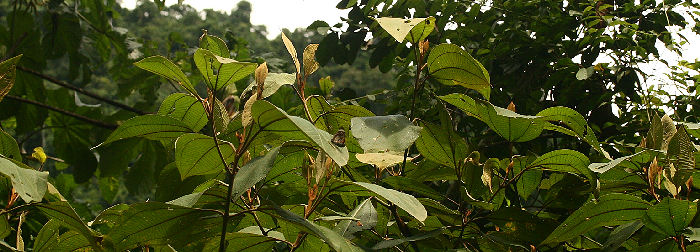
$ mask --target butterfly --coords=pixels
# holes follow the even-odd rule
[[[335,145],[339,147],[345,147],[345,136],[346,138],[345,130],[341,127],[336,133],[331,140],[331,142]]]

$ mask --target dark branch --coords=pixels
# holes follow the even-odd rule
[[[35,101],[29,100],[19,97],[11,95],[7,95],[5,98],[37,106],[51,110],[80,120],[103,128],[112,130],[116,129],[119,125],[108,123],[90,118],[59,108],[51,106]]]
[[[78,92],[95,99],[99,100],[116,107],[141,115],[148,114],[145,112],[137,109],[122,103],[106,98],[100,96],[91,92],[64,82],[52,77],[33,70],[21,66],[17,66],[17,69],[34,75],[55,84],[68,89]]]

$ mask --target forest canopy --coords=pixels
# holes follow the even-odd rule
[[[198,10],[184,3],[166,6],[163,1],[139,1],[134,9],[121,8],[117,0],[14,0],[0,2],[0,205],[0,249],[12,251],[329,251],[579,251],[700,251],[697,213],[700,146],[698,71],[700,63],[683,55],[699,34],[700,3],[676,0],[613,1],[609,0],[464,1],[460,0],[341,0],[336,6],[349,14],[336,24],[317,21],[267,40],[267,27],[251,23],[252,4],[241,0],[232,11]],[[661,68],[657,73],[648,69],[650,62]]]

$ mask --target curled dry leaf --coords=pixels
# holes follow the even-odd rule
[[[251,96],[246,102],[244,106],[244,109],[241,115],[242,124],[245,128],[246,127],[252,123],[252,107],[254,103],[258,100],[258,96],[257,93]]]

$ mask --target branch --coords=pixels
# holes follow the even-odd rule
[[[95,99],[99,100],[116,107],[141,115],[148,114],[145,112],[137,109],[125,104],[106,98],[100,96],[91,92],[64,82],[52,77],[30,69],[21,66],[17,66],[17,69],[22,71],[36,76],[46,80],[50,82],[65,88],[78,92]]]
[[[30,104],[44,108],[66,115],[80,120],[103,128],[113,130],[119,126],[115,124],[108,123],[101,121],[86,117],[82,115],[59,108],[58,108],[45,104],[35,101],[29,100],[19,97],[11,95],[8,95],[4,97],[6,98],[29,104]]]

